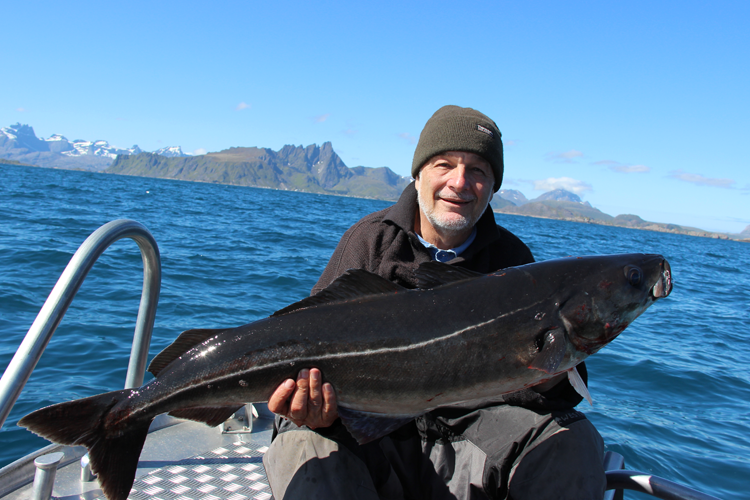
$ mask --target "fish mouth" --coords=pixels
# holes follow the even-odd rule
[[[673,286],[671,268],[667,260],[663,260],[661,263],[661,272],[656,282],[651,290],[651,295],[656,299],[666,297],[671,293]]]

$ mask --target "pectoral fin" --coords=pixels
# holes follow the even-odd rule
[[[587,400],[592,407],[593,405],[593,401],[591,396],[586,385],[580,376],[575,366],[567,371],[569,381],[571,385],[576,391],[576,392]]]
[[[554,329],[546,332],[541,340],[542,342],[539,351],[529,367],[550,374],[556,373],[566,353],[567,349],[565,338],[565,332],[561,329]]]

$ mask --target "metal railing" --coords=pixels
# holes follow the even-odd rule
[[[644,493],[663,500],[720,500],[717,498],[660,477],[636,471],[626,470],[606,471],[607,487],[617,490],[623,490],[627,489]]]
[[[123,238],[133,238],[140,249],[144,265],[144,276],[143,287],[126,379],[125,388],[142,386],[161,284],[161,266],[159,250],[154,238],[145,226],[133,220],[121,219],[106,224],[90,235],[78,249],[63,272],[8,366],[0,380],[0,426],[1,428],[78,290],[95,262],[110,245]]]
[[[609,451],[605,453],[604,463],[607,485],[604,500],[623,500],[623,490],[634,490],[664,500],[720,500],[714,497],[660,477],[632,470],[623,470],[624,464],[624,458],[618,453]]]

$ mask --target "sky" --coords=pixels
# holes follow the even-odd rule
[[[750,1],[504,1],[319,2],[246,0],[239,2],[140,2],[7,2],[3,7],[3,52],[0,79],[0,125],[30,124],[40,138],[60,133],[70,140],[105,140],[121,149],[137,145],[147,152],[174,145],[195,155],[235,147],[331,144],[347,166],[387,167],[408,177],[415,146],[424,123],[441,105],[452,104],[478,109],[496,121],[505,142],[504,188],[520,190],[529,200],[555,188],[566,188],[609,215],[634,214],[649,220],[737,234],[750,224],[750,139]]]

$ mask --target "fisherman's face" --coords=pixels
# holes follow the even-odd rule
[[[493,195],[494,174],[489,162],[480,156],[472,153],[452,151],[431,157],[421,169],[415,181],[420,209],[437,232],[460,233],[470,230],[481,217]]]

